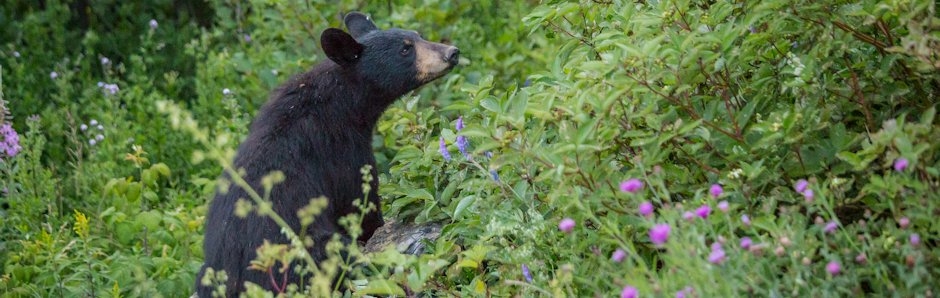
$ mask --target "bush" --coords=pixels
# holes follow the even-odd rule
[[[358,9],[371,14],[381,27],[417,28],[427,39],[453,41],[467,57],[455,72],[393,104],[379,124],[375,141],[386,215],[409,222],[444,222],[442,235],[424,256],[407,256],[389,251],[360,258],[367,269],[352,272],[355,294],[515,295],[730,296],[827,296],[866,295],[933,296],[932,282],[940,275],[937,255],[940,173],[936,100],[940,85],[940,50],[933,1],[790,2],[716,3],[705,1],[550,1],[546,3],[490,1],[469,3],[423,0],[362,7],[355,1],[321,2],[213,1],[177,10],[172,2],[137,4],[100,1],[87,6],[50,2],[39,8],[6,3],[0,14],[11,25],[2,30],[3,118],[18,133],[21,152],[1,156],[0,296],[184,296],[190,294],[201,258],[202,220],[217,177],[270,89],[323,58],[316,41],[323,28],[340,26],[340,13]],[[340,274],[331,265],[321,275]]]

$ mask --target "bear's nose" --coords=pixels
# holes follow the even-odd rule
[[[446,60],[449,64],[454,65],[458,64],[459,54],[459,49],[455,47],[450,47],[445,53]]]

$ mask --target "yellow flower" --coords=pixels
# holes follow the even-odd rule
[[[75,223],[74,230],[80,237],[84,239],[88,234],[88,220],[86,216],[82,213],[74,209],[75,215]]]

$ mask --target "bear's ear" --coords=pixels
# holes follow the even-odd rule
[[[346,66],[351,64],[358,60],[364,50],[364,46],[355,41],[353,37],[339,29],[333,28],[328,28],[321,34],[321,46],[329,59],[342,66]]]
[[[357,12],[351,12],[344,17],[344,22],[349,32],[354,38],[358,38],[372,31],[377,30],[376,25],[365,15],[361,13]]]

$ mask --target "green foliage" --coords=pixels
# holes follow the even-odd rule
[[[322,29],[340,26],[342,12],[362,9],[381,26],[416,29],[428,40],[450,42],[461,48],[462,61],[454,72],[392,104],[378,125],[375,141],[385,215],[406,221],[445,223],[441,237],[420,257],[390,251],[365,256],[350,246],[355,264],[334,255],[328,262],[307,266],[315,275],[310,288],[288,287],[283,293],[329,296],[332,276],[350,276],[353,295],[409,295],[422,292],[450,296],[612,296],[630,285],[643,296],[672,296],[681,290],[694,297],[761,296],[932,296],[938,272],[940,155],[936,97],[940,91],[940,33],[934,1],[756,1],[750,2],[674,1],[390,1],[364,6],[358,1],[252,1],[208,1],[177,7],[177,2],[93,1],[89,4],[48,1],[41,8],[11,2],[0,7],[0,63],[3,119],[19,132],[23,150],[15,156],[0,155],[0,297],[43,296],[189,296],[199,267],[206,204],[216,186],[241,187],[245,182],[216,180],[225,171],[254,114],[274,87],[324,59],[317,43]],[[277,272],[285,261],[303,261],[304,238],[290,243],[270,243],[257,261],[257,269]],[[240,211],[271,215],[263,192],[241,202]],[[671,225],[670,238],[660,247],[651,242],[648,231],[656,224]],[[637,192],[622,192],[620,182],[636,178],[645,186]],[[316,200],[301,212],[307,223],[324,207]],[[563,218],[573,218],[576,227],[566,234],[556,227]],[[215,271],[200,282],[217,285],[228,277]],[[636,210],[642,202],[651,202],[656,212],[645,217]],[[694,215],[702,205],[713,209],[707,220]],[[264,184],[274,188],[283,176],[274,173]],[[826,271],[830,261],[841,265],[838,275]],[[618,248],[626,253],[622,262],[610,259]],[[716,244],[725,255],[708,261]],[[724,191],[714,198],[709,190],[718,183]],[[793,188],[803,178],[811,192]],[[754,242],[748,249],[739,245],[745,236]],[[252,287],[249,296],[270,295]]]

